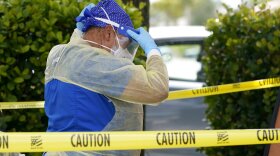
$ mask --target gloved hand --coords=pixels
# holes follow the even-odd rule
[[[137,41],[144,51],[146,56],[150,53],[152,49],[157,49],[159,52],[159,49],[154,41],[150,35],[144,28],[140,27],[141,28],[137,29],[139,32],[139,34],[136,33],[130,30],[127,31],[127,34],[136,41]]]
[[[85,7],[81,12],[79,16],[84,16],[84,13],[86,9],[91,10],[95,5],[92,3],[91,3]],[[76,24],[77,30],[78,28],[81,32],[82,30],[84,26],[85,25],[81,22],[77,22]]]

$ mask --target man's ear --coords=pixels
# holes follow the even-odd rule
[[[106,27],[105,25],[105,37],[106,41],[110,41],[112,37],[114,37],[115,34],[114,33],[113,27],[111,25],[107,25]]]

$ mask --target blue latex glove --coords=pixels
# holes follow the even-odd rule
[[[84,16],[84,13],[86,9],[87,9],[91,10],[95,5],[92,3],[91,3],[85,7],[81,12],[79,16]],[[84,26],[85,25],[81,22],[77,22],[76,24],[77,30],[78,28],[81,32],[82,30]]]
[[[141,28],[137,29],[139,32],[139,34],[136,33],[130,30],[127,31],[127,34],[136,41],[137,41],[144,51],[146,56],[150,53],[152,49],[157,49],[159,52],[159,49],[156,44],[155,42],[150,35],[144,28],[140,27]]]

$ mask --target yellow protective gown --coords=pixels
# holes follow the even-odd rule
[[[146,70],[143,66],[134,64],[128,59],[115,57],[110,53],[105,50],[93,47],[86,41],[77,37],[72,37],[69,43],[56,46],[52,49],[48,57],[47,65],[45,73],[45,84],[54,79],[73,84],[103,95],[107,97],[111,100],[115,107],[116,112],[112,120],[102,131],[137,131],[142,130],[143,124],[143,111],[142,104],[157,104],[167,98],[168,94],[168,76],[166,67],[161,57],[157,55],[153,55],[148,58],[146,64]],[[140,156],[140,150],[135,150],[133,151],[111,151],[89,152],[49,152],[45,154],[49,156],[62,155],[90,155],[97,156],[101,155],[128,156]]]

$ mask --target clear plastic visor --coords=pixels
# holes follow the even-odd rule
[[[129,38],[118,34],[117,37],[119,45],[125,54],[126,53],[130,53],[128,54],[132,57],[129,58],[133,60],[135,56],[138,49],[139,45],[137,42],[132,39],[129,39]]]

